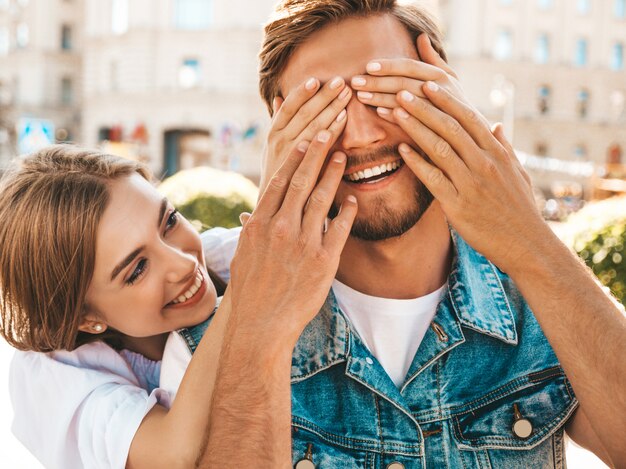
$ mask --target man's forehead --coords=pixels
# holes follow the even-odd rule
[[[417,53],[409,33],[402,23],[390,14],[385,14],[360,18],[350,18],[327,26],[314,34],[296,49],[280,77],[280,88],[284,97],[309,77],[315,77],[324,82],[336,76],[349,80],[352,76],[365,73],[365,66],[369,61],[375,59],[408,57],[417,59]]]

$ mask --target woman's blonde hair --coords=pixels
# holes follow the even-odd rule
[[[97,336],[81,332],[78,328],[85,312],[85,296],[92,277],[95,261],[97,227],[109,200],[109,181],[136,173],[149,180],[149,171],[139,163],[99,152],[66,145],[56,145],[17,160],[13,168],[9,169],[0,182],[0,333],[13,346],[19,349],[43,352],[62,349],[71,350],[92,340],[114,338],[115,332]]]
[[[283,0],[277,4],[274,14],[265,28],[264,40],[259,57],[259,86],[261,96],[265,102],[271,115],[273,99],[280,95],[279,80],[291,56],[299,45],[305,42],[316,32],[330,24],[335,24],[347,18],[386,14],[392,15],[407,29],[414,43],[420,33],[425,33],[430,37],[433,47],[445,61],[446,55],[442,45],[442,35],[435,22],[426,10],[415,5],[400,4],[395,0]]]

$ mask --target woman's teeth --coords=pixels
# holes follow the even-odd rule
[[[195,282],[187,291],[171,302],[173,304],[179,304],[184,302],[188,300],[192,297],[197,293],[201,286],[203,281],[203,277],[200,271],[198,271]]]
[[[365,169],[348,175],[348,179],[353,182],[357,182],[364,179],[367,179],[384,174],[385,173],[393,171],[397,169],[402,165],[402,160],[396,161]]]

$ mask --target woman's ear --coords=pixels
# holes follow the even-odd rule
[[[97,335],[102,333],[107,330],[107,325],[95,315],[91,313],[88,313],[83,316],[81,323],[78,327],[79,330],[83,332]]]

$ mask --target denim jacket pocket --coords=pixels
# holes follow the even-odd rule
[[[578,405],[570,384],[559,366],[555,366],[525,376],[512,381],[465,406],[453,418],[454,433],[461,449],[473,450],[494,448],[501,449],[521,450],[534,448],[560,429]]]
[[[298,423],[294,422],[292,436],[292,454],[294,466],[302,459],[310,459],[317,469],[332,469],[339,468],[362,469],[375,469],[376,452],[365,450],[364,446],[367,446],[368,442],[355,440],[343,435],[335,435],[321,431],[313,426],[307,428],[302,420],[298,420]]]

